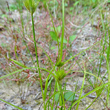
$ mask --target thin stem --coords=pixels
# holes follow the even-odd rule
[[[64,18],[65,20],[64,15],[64,0],[62,0],[62,31],[61,44],[61,48],[60,53],[61,51],[60,56],[60,62],[62,60],[63,50],[63,45],[64,33],[64,25],[65,27]]]
[[[42,79],[41,74],[39,66],[38,56],[37,53],[37,49],[36,42],[35,35],[34,22],[32,8],[32,0],[30,0],[30,7],[31,13],[32,25],[33,35],[34,41],[35,51],[37,63],[39,76],[40,78],[40,83],[42,94],[43,99],[44,103],[44,109],[46,110],[45,105],[45,96],[43,94]]]
[[[34,25],[33,14],[31,14],[32,20],[32,27],[33,31],[34,43],[36,56],[37,63],[39,76],[40,78],[40,82],[42,93],[43,95],[43,91],[42,82],[41,75],[40,71],[38,58],[37,51],[36,41],[35,36],[35,32]]]
[[[55,81],[54,91],[54,95],[56,93],[57,83],[57,81]],[[52,108],[51,109],[53,110],[55,99],[55,97],[53,97]]]
[[[58,110],[63,110],[64,107],[64,110],[65,110],[65,104],[63,92],[62,87],[60,82],[57,82],[57,87],[58,91],[60,91],[59,103],[60,103],[61,108]]]

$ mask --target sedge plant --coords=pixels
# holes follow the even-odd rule
[[[61,69],[61,68],[63,65],[62,59],[63,53],[63,47],[64,31],[64,0],[62,0],[62,11],[63,9],[62,16],[62,30],[61,43],[59,47],[58,35],[57,37],[58,49],[58,58],[56,62],[55,67],[54,65],[52,71],[49,72],[50,74],[54,76],[56,84],[55,82],[55,85],[54,94],[56,94],[56,88],[59,92],[59,107],[60,105],[62,110],[63,109],[65,110],[65,108],[64,93],[63,92],[61,80],[67,75],[64,69]],[[37,53],[37,49],[35,35],[34,22],[33,17],[33,13],[34,13],[36,9],[38,4],[36,4],[34,0],[25,0],[24,3],[29,12],[30,12],[32,21],[32,26],[34,41],[35,50],[37,62],[38,71],[40,79],[40,83],[41,87],[42,95],[44,103],[44,109],[46,110],[46,106],[45,103],[48,84],[49,77],[50,75],[47,77],[45,85],[45,91],[43,92],[42,82],[42,78],[39,65],[38,57]],[[54,30],[56,33],[57,36],[57,32],[53,23]],[[53,105],[51,109],[53,109],[54,103],[54,99],[53,101]],[[54,95],[53,100],[55,96],[56,95]]]
[[[40,83],[42,94],[43,99],[44,103],[44,109],[46,110],[45,103],[47,89],[46,87],[48,86],[45,86],[45,91],[43,92],[42,82],[42,78],[39,65],[38,57],[37,53],[37,49],[35,35],[34,23],[33,14],[35,11],[37,7],[37,6],[34,0],[25,0],[24,3],[26,7],[31,14],[32,23],[32,27],[34,40],[35,51],[36,55],[37,63],[38,71],[40,79]],[[60,106],[62,106],[63,104],[65,110],[64,98],[62,90],[62,85],[61,87],[60,80],[61,80],[66,76],[66,72],[65,74],[64,70],[62,70],[59,68],[57,72],[55,69],[54,73],[55,71],[55,77],[58,83],[57,84],[58,91],[60,91]],[[63,44],[64,30],[64,0],[62,2],[63,16],[63,20],[62,18],[63,23],[62,28],[62,35],[60,51],[62,53],[58,53],[60,54],[60,57],[58,59],[58,64],[55,66],[60,66],[58,65],[62,66],[61,63],[62,58]],[[49,76],[46,81],[46,85],[47,85],[49,78],[48,80]]]

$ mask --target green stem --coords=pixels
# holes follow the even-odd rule
[[[61,108],[58,110],[63,110],[64,107],[64,110],[65,110],[65,104],[63,92],[62,87],[60,83],[61,82],[57,82],[57,88],[59,92],[60,90],[60,95],[59,100]]]
[[[32,20],[32,27],[33,31],[34,43],[36,56],[37,63],[39,76],[40,78],[40,84],[42,92],[42,96],[43,95],[43,91],[42,82],[41,75],[40,71],[38,58],[37,51],[36,41],[35,36],[35,32],[34,25],[33,14],[31,14]]]
[[[55,81],[54,91],[54,95],[56,93],[57,83],[57,81]],[[53,97],[52,108],[51,109],[53,110],[55,99],[55,97]]]
[[[34,22],[32,8],[32,0],[28,1],[30,2],[30,7],[31,13],[32,25],[33,35],[34,41],[35,51],[37,63],[39,76],[40,78],[40,83],[42,94],[43,99],[44,103],[44,110],[46,110],[45,103],[45,96],[43,94],[42,79],[40,70],[38,58],[37,49],[36,42],[35,35]]]
[[[65,20],[64,15],[64,0],[62,0],[62,30],[61,43],[61,48],[60,53],[61,51],[60,56],[60,62],[62,60],[63,50],[63,45],[64,33],[64,25],[65,27],[64,18]]]

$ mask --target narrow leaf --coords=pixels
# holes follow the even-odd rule
[[[20,66],[25,68],[26,66],[25,65],[21,63],[16,60],[14,60],[10,58],[9,60],[14,62],[16,64]]]

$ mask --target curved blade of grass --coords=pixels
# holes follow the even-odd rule
[[[88,72],[84,72],[87,74],[91,75],[95,77],[101,82],[102,80],[100,78],[93,74]],[[83,72],[83,71],[71,71],[72,72],[84,73]],[[67,76],[70,72],[70,71],[67,73]]]
[[[20,66],[24,68],[26,67],[24,64],[16,60],[14,60],[10,58],[9,59],[9,60]]]
[[[84,50],[83,50],[74,56],[72,57],[68,60],[63,63],[65,64],[67,63],[74,58],[82,53],[87,50],[91,48],[97,44],[101,42],[101,40],[97,42],[93,45]]]
[[[20,69],[18,70],[8,74],[1,77],[0,78],[1,79],[2,79],[9,76],[14,74],[18,72],[20,72],[27,69],[31,69],[29,67],[27,68]]]
[[[2,99],[0,99],[1,101],[5,103],[14,107],[20,110],[24,110],[23,109],[10,103]]]
[[[20,72],[27,69],[37,68],[39,67],[29,67],[21,69],[20,69],[11,73],[8,74],[0,77],[0,79],[2,79],[9,76],[14,74],[18,72]],[[55,77],[56,77],[52,72],[44,68],[39,68],[41,69],[48,72],[54,76]]]

